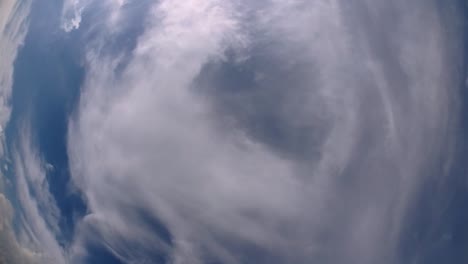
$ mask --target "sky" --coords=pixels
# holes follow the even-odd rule
[[[466,102],[466,2],[459,0],[391,0],[79,0],[0,0],[0,264],[33,263],[81,264],[96,263],[240,264],[244,263],[397,264],[467,263],[468,259],[468,184],[466,167],[468,110]]]

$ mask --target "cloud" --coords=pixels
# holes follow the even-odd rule
[[[10,117],[11,109],[9,101],[11,96],[13,79],[14,63],[18,50],[24,39],[28,28],[27,24],[31,1],[21,1],[7,0],[0,2],[0,105],[0,142],[1,140],[0,152],[1,160],[5,159],[5,141],[3,131]],[[6,263],[10,264],[21,263],[39,263],[39,256],[20,243],[12,227],[12,221],[15,214],[10,202],[2,193],[0,193],[0,263]],[[11,187],[11,184],[6,185],[4,181],[4,175],[0,173],[0,192],[5,192],[5,187]]]
[[[58,227],[58,221],[60,217],[60,213],[49,191],[49,187],[45,171],[47,166],[41,161],[32,145],[29,130],[23,129],[20,139],[12,150],[15,175],[15,194],[18,202],[17,207],[12,208],[10,201],[1,193],[0,196],[0,263],[11,264],[19,263],[23,264],[62,263],[66,263],[66,255],[59,243],[57,238],[61,236]],[[16,232],[13,228],[13,219],[16,228]],[[14,186],[10,184],[9,187]]]
[[[13,64],[16,57],[18,48],[22,43],[27,32],[27,18],[29,13],[30,1],[25,1],[5,0],[0,3],[0,56],[1,60],[0,65],[0,134],[3,134],[3,130],[10,116],[11,111],[9,103],[12,88]],[[3,156],[4,149],[3,142],[0,153]]]
[[[79,29],[83,18],[82,17],[86,9],[91,9],[94,11],[98,9],[105,14],[101,14],[101,19],[105,16],[107,20],[106,23],[111,24],[115,24],[119,20],[121,8],[126,5],[132,1],[124,0],[112,0],[98,1],[100,2],[89,0],[65,0],[63,5],[62,14],[61,21],[62,19],[61,25],[62,29],[66,32],[71,32],[71,31]],[[148,2],[144,0],[139,2],[141,3]],[[120,23],[124,23],[122,20]]]
[[[107,54],[106,41],[126,32],[114,31],[121,25],[116,21],[101,28],[106,39],[98,39],[89,46],[87,57],[87,75],[77,112],[69,124],[68,146],[73,180],[85,195],[91,213],[81,221],[73,249],[74,255],[86,255],[86,243],[99,241],[115,256],[130,264],[158,254],[169,257],[169,263],[203,263],[220,261],[224,263],[397,263],[401,261],[398,250],[401,230],[411,213],[410,208],[422,185],[436,168],[443,166],[451,157],[453,114],[458,112],[455,92],[459,80],[456,57],[462,39],[444,29],[456,24],[457,16],[448,16],[439,11],[435,2],[371,1],[257,1],[188,0],[184,1],[164,0],[154,4],[144,18],[145,28],[131,52]],[[110,1],[117,11],[127,7]]]
[[[62,29],[66,32],[71,32],[71,31],[79,28],[82,20],[82,14],[84,10],[88,4],[89,1],[83,0],[65,0],[64,3],[62,11],[62,26],[61,24]]]
[[[3,194],[0,194],[0,215],[2,216],[0,219],[0,264],[33,263],[38,263],[35,254],[27,249],[20,246],[17,242],[12,228],[13,210],[10,203]]]
[[[19,141],[12,151],[15,169],[16,185],[16,192],[20,206],[20,213],[22,220],[22,227],[26,232],[22,242],[39,252],[41,261],[52,261],[55,263],[65,263],[65,255],[57,240],[60,234],[58,222],[60,217],[60,212],[52,195],[50,194],[48,181],[46,177],[46,165],[39,157],[31,142],[31,135],[29,129],[23,127]]]

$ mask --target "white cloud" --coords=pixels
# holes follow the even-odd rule
[[[457,111],[454,94],[459,77],[453,67],[458,37],[447,33],[443,28],[455,24],[456,17],[444,17],[433,2],[416,2],[408,5],[407,1],[357,1],[353,6],[346,1],[261,1],[255,4],[241,1],[201,0],[164,0],[154,4],[145,21],[146,27],[123,70],[119,71],[121,54],[104,55],[105,45],[88,51],[87,76],[76,118],[70,122],[68,143],[73,179],[85,194],[91,213],[81,224],[75,246],[75,254],[85,254],[82,243],[100,238],[109,250],[128,263],[142,258],[142,254],[158,250],[168,253],[173,263],[203,263],[212,257],[227,263],[245,263],[247,258],[261,255],[269,263],[398,263],[399,233],[414,197],[441,153],[450,156],[451,115]],[[316,146],[318,155],[304,157],[300,160],[286,158],[249,132],[252,128],[239,121],[229,126],[222,111],[212,106],[217,95],[204,94],[195,89],[197,79],[206,65],[229,63],[226,53],[240,49],[249,56],[235,62],[237,67],[247,67],[246,61],[258,59],[260,55],[273,59],[278,65],[261,64],[256,66],[264,78],[255,80],[267,90],[261,99],[253,98],[255,92],[243,94],[244,103],[233,109],[222,109],[235,119],[238,112],[244,111],[248,117],[265,106],[248,102],[275,102],[273,114],[281,115],[277,120],[314,128],[324,120],[329,128]],[[163,223],[172,236],[172,245],[147,225],[156,219]],[[296,91],[301,92],[303,106],[294,106]],[[127,249],[136,245],[144,253]],[[301,88],[282,86],[284,81]],[[281,92],[279,98],[267,91]],[[248,254],[243,245],[253,250]],[[242,108],[253,107],[250,112]]]
[[[5,0],[5,1],[0,2],[0,135],[3,135],[3,129],[8,121],[10,116],[11,109],[10,108],[9,102],[11,94],[13,73],[13,64],[17,54],[17,50],[23,41],[27,31],[27,18],[29,11],[30,1]],[[3,156],[4,148],[2,139],[0,151],[0,156]]]
[[[24,129],[16,146],[12,151],[14,162],[16,182],[16,192],[20,206],[20,213],[22,220],[22,227],[24,230],[21,242],[38,252],[37,256],[38,262],[66,263],[64,252],[57,242],[57,238],[60,233],[58,222],[60,217],[60,213],[52,196],[49,191],[49,185],[46,176],[46,167],[34,149],[31,143],[31,137],[29,129]]]
[[[79,29],[83,18],[82,17],[86,9],[96,9],[101,8],[105,13],[100,18],[106,17],[107,21],[105,22],[110,25],[117,23],[119,21],[120,13],[121,8],[126,5],[130,1],[126,0],[109,0],[94,2],[91,0],[65,0],[62,11],[62,15],[61,20],[62,20],[61,27],[66,32],[70,32]],[[121,23],[125,23],[124,21],[120,21]]]
[[[89,1],[85,0],[65,0],[64,3],[62,13],[62,29],[67,32],[74,30],[79,28],[82,20],[82,14],[87,5]]]

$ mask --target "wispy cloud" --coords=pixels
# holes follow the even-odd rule
[[[30,1],[5,0],[5,1],[0,2],[0,79],[0,133],[3,134],[3,130],[10,117],[11,108],[10,107],[9,102],[11,94],[13,73],[13,64],[16,57],[19,46],[21,45],[27,32],[27,18],[29,13]],[[3,142],[0,153],[3,157]]]
[[[65,0],[64,3],[62,13],[62,29],[67,32],[74,30],[79,28],[81,23],[83,10],[85,9],[89,1],[85,0]]]
[[[19,214],[23,220],[22,227],[27,231],[27,235],[23,237],[24,243],[38,252],[41,262],[47,261],[57,263],[65,263],[65,255],[62,249],[57,242],[60,232],[58,225],[60,214],[53,196],[50,194],[48,181],[46,178],[46,165],[38,155],[31,142],[30,129],[26,128],[18,133],[22,133],[16,146],[12,151],[14,163],[16,182],[17,187],[16,191],[20,205]]]
[[[102,30],[106,39],[94,40],[100,45],[89,45],[87,57],[87,76],[76,115],[70,122],[68,144],[73,179],[85,194],[91,213],[81,222],[74,249],[76,254],[85,254],[86,241],[100,240],[110,252],[128,263],[143,259],[153,252],[169,255],[171,263],[204,263],[215,260],[230,263],[264,262],[271,263],[398,263],[400,234],[414,197],[434,166],[441,165],[440,153],[450,157],[451,115],[457,111],[453,93],[461,77],[454,68],[457,48],[462,40],[443,29],[456,23],[457,15],[446,16],[438,10],[435,2],[417,1],[410,4],[404,1],[284,1],[163,0],[154,4],[144,19],[144,30],[130,54],[108,53],[106,41],[120,22],[108,23]],[[120,3],[108,1],[117,10],[126,7]],[[303,151],[301,143],[316,151]]]
[[[40,264],[38,261],[38,256],[31,251],[19,245],[13,232],[12,225],[13,214],[13,210],[10,203],[3,194],[0,194],[0,216],[1,214],[0,223],[0,263],[10,264],[31,263],[36,263]]]
[[[11,94],[13,81],[14,62],[19,48],[23,41],[28,29],[27,25],[30,6],[30,1],[5,0],[0,2],[0,157],[4,160],[5,150],[4,136],[3,131],[5,126],[10,118],[11,108],[9,102]],[[37,255],[18,243],[16,235],[13,231],[12,222],[14,212],[9,200],[1,192],[0,195],[0,263],[38,263]],[[11,185],[4,186],[4,175],[0,174],[0,192],[4,191],[4,188],[11,187]]]

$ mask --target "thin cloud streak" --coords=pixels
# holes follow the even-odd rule
[[[55,201],[49,190],[49,184],[46,175],[46,166],[35,151],[31,142],[31,135],[29,129],[23,127],[19,141],[16,146],[12,151],[15,168],[16,185],[17,189],[16,191],[20,205],[23,222],[23,228],[27,231],[27,235],[23,237],[23,242],[38,253],[38,259],[42,262],[66,263],[65,259],[65,255],[57,240],[60,233],[58,222],[60,217],[60,213]]]

